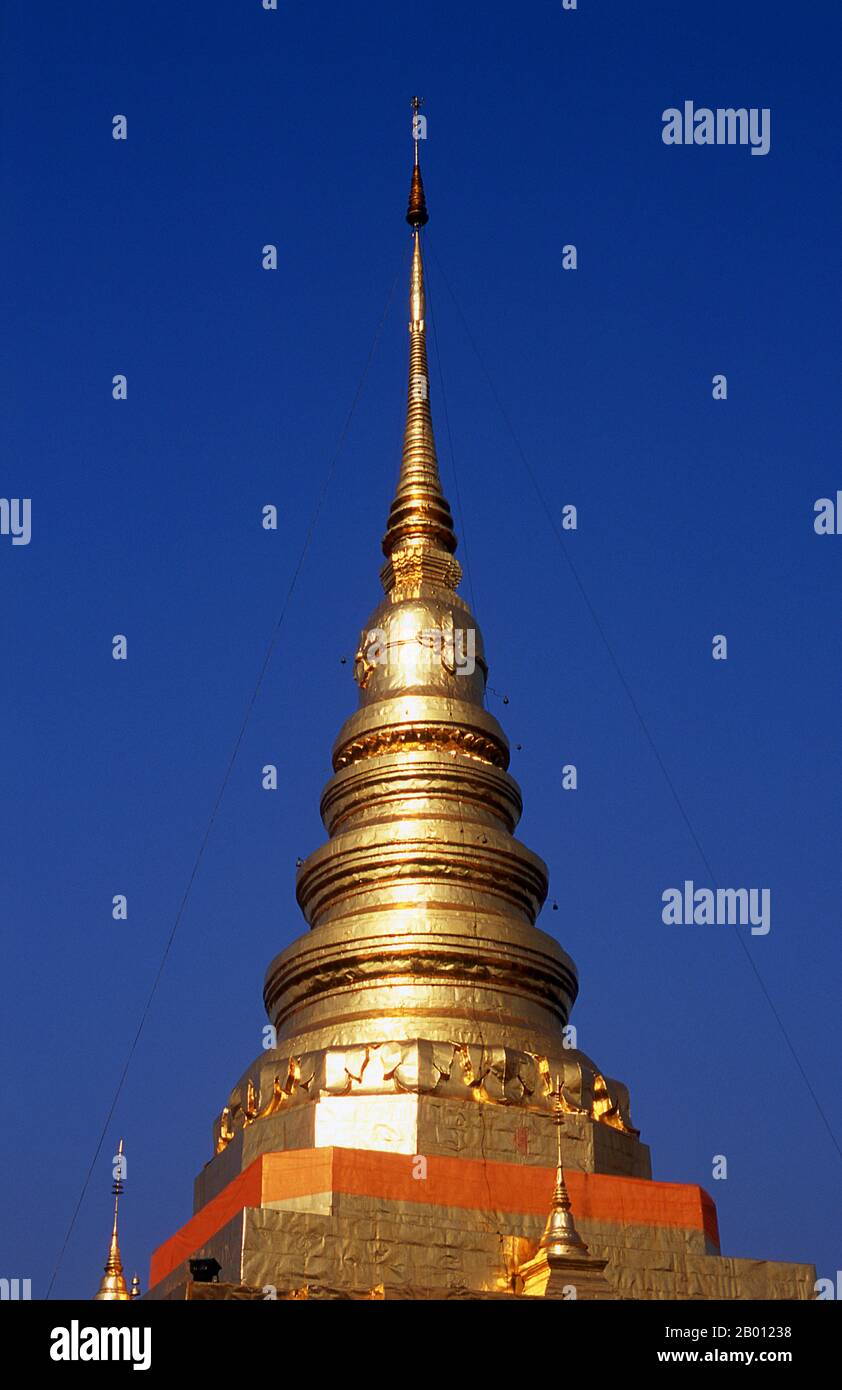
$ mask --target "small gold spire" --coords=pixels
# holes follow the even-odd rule
[[[421,99],[416,97],[413,101],[413,131],[415,154],[407,219],[413,230],[413,248],[410,281],[410,345],[407,413],[400,474],[382,550],[390,560],[396,550],[411,551],[416,568],[422,576],[440,582],[445,575],[447,587],[456,588],[462,569],[450,558],[457,547],[451,511],[442,491],[432,424],[426,339],[426,301],[420,229],[429,221],[421,175],[416,122]],[[383,577],[388,592],[394,578],[394,567],[387,564]]]
[[[125,1280],[118,1239],[118,1217],[119,1199],[123,1189],[122,1178],[116,1177],[112,1189],[115,1200],[112,1231],[107,1262],[104,1268],[104,1274],[97,1292],[94,1296],[94,1301],[128,1301],[130,1296]],[[123,1153],[123,1138],[119,1142],[117,1157],[121,1160]]]
[[[545,1250],[551,1267],[554,1261],[573,1255],[580,1256],[587,1253],[588,1247],[579,1235],[574,1223],[571,1204],[564,1177],[562,1158],[562,1137],[563,1112],[561,1090],[561,1079],[557,1075],[553,1118],[557,1134],[557,1158],[556,1179],[549,1217],[539,1244],[539,1250]]]
[[[130,1294],[131,1300],[139,1297],[141,1293],[140,1282],[140,1277],[136,1272],[132,1277],[132,1281]]]

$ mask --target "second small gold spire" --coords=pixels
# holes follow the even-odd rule
[[[116,1159],[115,1176],[112,1192],[114,1196],[114,1206],[113,1221],[107,1261],[99,1288],[94,1297],[94,1301],[128,1301],[131,1296],[126,1284],[118,1239],[118,1222],[119,1200],[123,1190],[122,1172],[123,1168],[123,1140],[120,1139]]]

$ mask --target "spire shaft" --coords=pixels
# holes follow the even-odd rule
[[[444,575],[446,586],[455,588],[461,573],[455,562],[445,563],[457,547],[450,508],[441,487],[430,405],[429,373],[426,340],[426,298],[420,230],[429,220],[419,160],[418,98],[413,98],[415,153],[409,202],[406,218],[414,232],[410,278],[409,369],[407,409],[400,474],[383,543],[384,554],[391,560],[396,551],[411,551],[414,569],[422,577],[441,583]],[[383,577],[388,590],[395,575],[388,565]]]

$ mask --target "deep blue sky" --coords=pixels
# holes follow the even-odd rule
[[[573,501],[581,519],[570,554],[720,883],[772,888],[772,932],[747,944],[831,1122],[839,1133],[841,538],[813,534],[813,501],[840,488],[839,4],[585,0],[570,14],[559,2],[399,5],[213,3],[17,4],[2,5],[3,495],[33,498],[33,541],[21,548],[2,538],[4,987],[1,1030],[6,1077],[1,1273],[47,1284],[397,268],[406,265],[410,95],[423,93],[430,127],[423,157],[435,250],[554,515]],[[559,910],[541,918],[579,963],[579,1045],[626,1083],[659,1179],[703,1183],[717,1199],[725,1252],[815,1262],[824,1275],[842,1265],[838,1219],[841,1164],[732,929],[664,927],[661,891],[707,874],[549,527],[434,261],[430,278],[474,588],[502,718],[526,804],[521,837],[548,860]],[[122,1132],[130,1161],[122,1249],[146,1283],[149,1251],[190,1216],[192,1177],[210,1155],[211,1121],[261,1042],[263,969],[303,928],[294,897],[294,863],[324,839],[317,808],[335,732],[356,702],[349,655],[378,594],[379,545],[400,453],[406,347],[404,273],[127,1084],[54,1292],[87,1298],[99,1280],[109,1224],[110,1156]],[[663,146],[661,110],[683,102],[772,108],[772,152]],[[453,469],[434,364],[434,410],[446,487],[455,506]],[[259,769],[277,761],[281,790],[261,791]],[[259,268],[263,243],[279,244],[278,272]],[[279,506],[279,532],[260,530],[260,507]],[[111,635],[128,634],[129,662],[111,660]],[[111,897],[129,895],[129,923],[111,920]],[[713,373],[728,373],[729,401],[711,400]],[[579,765],[580,790],[560,790],[565,762]],[[563,243],[579,246],[580,270],[561,270]],[[713,634],[728,635],[728,663],[711,660]],[[110,399],[114,373],[128,374],[129,400]],[[113,114],[128,115],[128,142],[111,140]],[[712,1155],[728,1156],[728,1181],[711,1181]]]

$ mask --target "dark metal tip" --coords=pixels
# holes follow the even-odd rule
[[[406,220],[411,227],[418,228],[424,226],[429,220],[421,174],[419,165],[414,165],[409,200],[406,216]]]

